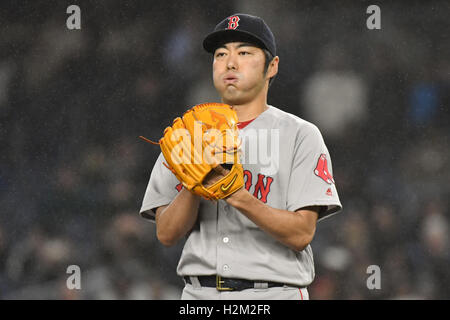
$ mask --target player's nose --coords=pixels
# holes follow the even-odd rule
[[[233,53],[230,53],[227,58],[227,69],[230,70],[236,70],[238,65],[237,62],[237,55]]]

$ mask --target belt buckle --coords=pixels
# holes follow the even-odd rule
[[[216,289],[219,291],[230,291],[235,290],[232,288],[222,287],[223,282],[224,284],[224,279],[223,281],[221,277],[222,276],[216,275]]]

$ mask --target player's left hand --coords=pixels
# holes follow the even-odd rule
[[[225,168],[221,165],[219,165],[212,170],[210,172],[206,177],[203,182],[203,185],[207,188],[213,185],[217,182],[225,177],[229,174],[230,170]]]

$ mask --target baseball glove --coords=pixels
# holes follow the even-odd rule
[[[184,113],[182,117],[178,117],[174,120],[172,125],[164,130],[164,136],[158,141],[167,164],[165,164],[174,174],[184,187],[196,194],[210,200],[216,200],[225,198],[242,188],[244,184],[242,164],[240,162],[240,142],[237,124],[238,120],[235,112],[230,105],[218,103],[206,103],[195,106]]]

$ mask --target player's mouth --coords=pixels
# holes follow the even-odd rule
[[[224,83],[227,84],[233,84],[237,82],[239,80],[237,76],[232,74],[226,74],[223,78]]]

